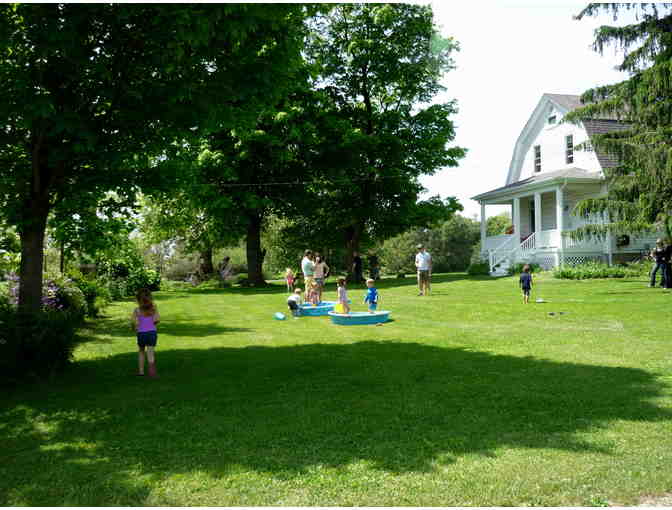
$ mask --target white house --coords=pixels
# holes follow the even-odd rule
[[[536,262],[546,269],[565,264],[572,265],[590,260],[600,260],[610,263],[631,259],[650,249],[655,242],[655,236],[609,236],[603,241],[590,240],[576,241],[566,234],[590,221],[598,222],[598,218],[587,220],[571,213],[581,199],[605,195],[607,190],[603,170],[618,163],[613,157],[592,149],[588,142],[586,150],[575,150],[575,146],[589,141],[590,135],[624,129],[623,123],[613,119],[590,119],[578,125],[561,121],[567,113],[581,106],[580,97],[574,95],[544,94],[518,137],[504,186],[472,197],[481,204],[481,247],[483,258],[489,260],[491,273],[502,275],[511,264],[521,262]],[[510,205],[513,225],[512,233],[493,237],[486,237],[486,206],[495,205]]]

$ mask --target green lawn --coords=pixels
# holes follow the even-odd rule
[[[133,303],[117,303],[86,333],[89,340],[78,348],[73,369],[51,383],[3,395],[0,418],[0,504],[13,506],[212,505],[222,506],[311,505],[518,506],[629,505],[672,489],[672,360],[670,345],[672,294],[646,287],[645,280],[561,281],[542,275],[532,297],[543,297],[548,303],[523,305],[514,279],[476,279],[453,273],[436,277],[431,297],[418,297],[412,280],[386,280],[379,286],[382,309],[392,310],[393,321],[381,326],[333,326],[326,317],[274,321],[273,312],[286,310],[284,285],[260,291],[243,289],[163,292],[155,294],[162,316],[157,353],[158,381],[135,377],[135,340],[126,322]],[[355,310],[364,310],[362,287],[349,289]],[[326,296],[335,297],[333,283]]]

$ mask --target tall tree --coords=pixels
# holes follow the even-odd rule
[[[330,127],[333,132],[318,164],[330,178],[323,184],[322,205],[328,214],[319,216],[333,220],[329,228],[340,233],[348,248],[348,267],[364,238],[384,238],[409,229],[422,187],[418,177],[431,174],[443,167],[457,165],[466,150],[448,146],[455,134],[450,116],[456,112],[455,101],[426,106],[443,87],[440,83],[443,74],[454,67],[450,54],[458,48],[454,39],[442,39],[434,28],[431,7],[403,4],[341,4],[325,15],[314,19],[312,34],[306,53],[316,72],[315,87],[326,92],[331,100],[334,119]]]
[[[110,190],[124,197],[140,189],[165,184],[165,177],[151,171],[151,158],[165,152],[179,140],[254,120],[261,109],[281,97],[300,54],[304,9],[301,5],[275,4],[0,4],[0,81],[4,86],[0,102],[0,205],[8,209],[11,222],[19,227],[22,243],[20,308],[31,312],[40,308],[43,243],[48,214],[66,197],[89,196],[100,199]]]
[[[623,59],[618,69],[627,72],[629,77],[621,82],[588,90],[581,97],[586,105],[567,116],[572,121],[594,118],[609,118],[623,120],[624,129],[591,137],[591,144],[618,157],[620,163],[617,167],[605,170],[608,186],[608,196],[583,201],[578,207],[578,212],[585,215],[602,214],[607,221],[603,224],[584,227],[579,234],[602,236],[608,232],[627,233],[643,232],[665,225],[669,236],[672,217],[672,79],[672,4],[640,3],[591,3],[576,17],[593,16],[605,11],[612,13],[615,21],[623,11],[634,11],[636,22],[622,26],[602,26],[596,32],[593,48],[601,54],[607,46],[615,46],[623,50]]]

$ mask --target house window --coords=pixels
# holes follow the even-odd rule
[[[572,164],[574,160],[573,158],[574,152],[573,135],[567,135],[566,138],[566,164]]]
[[[534,146],[534,171],[536,172],[540,172],[541,170],[541,149],[540,145],[536,145],[538,146]]]
[[[557,120],[557,118],[555,114],[553,114],[548,117],[547,121],[549,125],[555,124]]]
[[[584,150],[587,152],[593,152],[594,150],[592,145],[590,141],[586,141],[583,145],[584,145]]]

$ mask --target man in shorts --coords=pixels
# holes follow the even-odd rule
[[[314,263],[312,251],[307,248],[304,253],[304,256],[301,262],[301,267],[304,277],[305,301],[308,301],[308,293],[312,286],[312,283],[314,279],[315,263]]]
[[[416,254],[415,263],[417,269],[417,273],[419,296],[424,295],[428,295],[430,290],[430,283],[432,267],[432,260],[430,255],[422,244],[417,245],[418,254]]]

